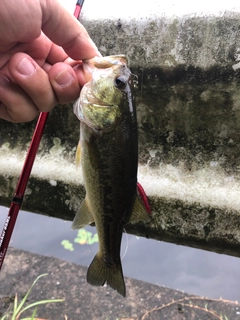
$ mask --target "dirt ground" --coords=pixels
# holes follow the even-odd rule
[[[86,272],[87,268],[51,257],[47,257],[11,248],[9,248],[0,276],[0,317],[13,305],[15,293],[18,293],[19,301],[25,295],[34,280],[41,274],[48,273],[48,275],[40,278],[34,287],[30,295],[26,304],[41,300],[57,298],[65,298],[64,302],[48,304],[38,308],[37,315],[41,320],[45,319],[58,320],[79,320],[83,319],[96,320],[157,320],[162,319],[175,320],[206,320],[204,319],[240,320],[240,304],[236,302],[221,300],[208,299],[203,297],[194,296],[186,293],[128,278],[125,278],[127,291],[127,295],[125,299],[115,291],[108,287],[92,287],[86,281]],[[23,318],[31,316],[31,309],[27,312],[23,313]]]

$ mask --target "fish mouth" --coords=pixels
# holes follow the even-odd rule
[[[87,82],[91,79],[92,74],[95,68],[102,69],[104,69],[112,67],[116,65],[121,65],[123,64],[128,65],[128,60],[126,56],[121,54],[117,55],[109,56],[102,57],[96,56],[93,58],[88,60],[84,60],[82,61],[83,65],[83,69],[85,78],[86,78]]]
[[[74,104],[74,112],[78,119],[83,122],[89,127],[96,130],[110,130],[115,127],[116,123],[121,116],[119,105],[122,99],[123,92],[118,87],[115,82],[121,74],[122,70],[119,71],[119,66],[127,67],[127,58],[123,55],[115,55],[117,56],[98,57],[88,60],[83,61],[83,69],[85,78],[87,82],[83,87],[81,92],[79,101]],[[102,80],[104,84],[102,87]],[[94,77],[94,82],[92,81]],[[107,79],[110,81],[105,81]]]

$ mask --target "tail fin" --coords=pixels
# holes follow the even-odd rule
[[[104,260],[99,257],[99,253],[98,255],[97,253],[93,260],[88,269],[87,274],[87,282],[92,285],[97,286],[103,286],[107,281],[107,284],[115,290],[117,290],[124,298],[126,295],[126,291],[125,284],[123,276],[121,262],[116,266],[107,267],[104,261]]]

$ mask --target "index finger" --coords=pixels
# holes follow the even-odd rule
[[[86,30],[80,22],[63,7],[61,3],[55,0],[42,0],[40,2],[42,10],[42,29],[45,34],[55,43],[63,48],[66,53],[73,59],[77,60],[90,59],[95,56],[99,56],[100,54],[96,46],[91,39]]]

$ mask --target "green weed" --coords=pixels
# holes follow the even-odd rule
[[[17,293],[16,293],[13,305],[13,310],[8,311],[0,320],[20,320],[20,315],[21,317],[22,313],[32,308],[34,308],[34,310],[31,317],[25,318],[21,318],[21,320],[36,320],[39,318],[36,318],[37,308],[39,305],[51,303],[62,302],[65,300],[63,299],[45,300],[37,301],[26,306],[25,305],[25,304],[32,289],[38,280],[42,277],[47,275],[48,274],[43,274],[39,276],[35,279],[35,280],[26,294],[20,302],[18,304],[18,297]]]

